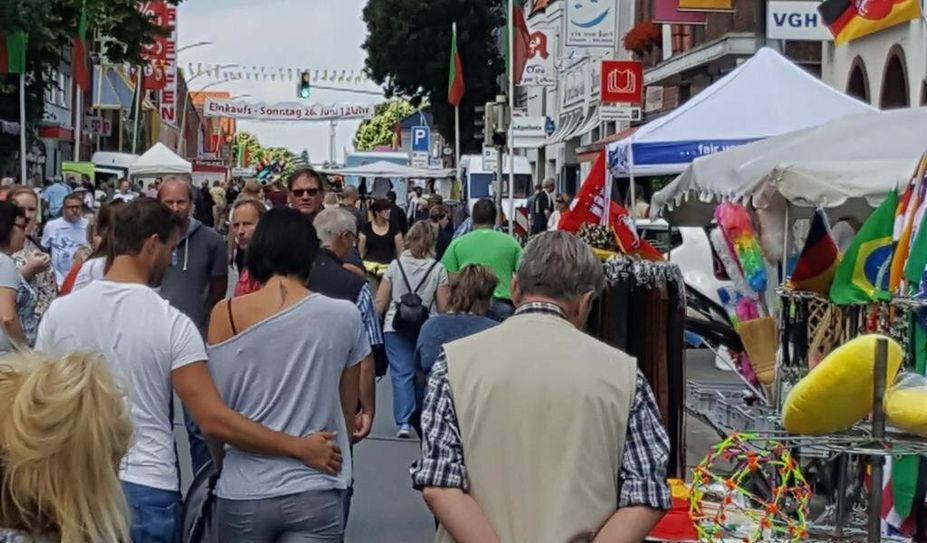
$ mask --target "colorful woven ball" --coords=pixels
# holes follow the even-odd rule
[[[692,488],[690,495],[690,515],[702,542],[738,541],[748,543],[763,541],[799,541],[807,538],[807,521],[812,490],[801,473],[798,463],[782,443],[762,439],[756,434],[734,433],[716,446],[694,470]],[[769,495],[759,495],[746,486],[754,482],[766,482],[761,485],[769,490]],[[734,470],[728,475],[721,475],[719,463]]]

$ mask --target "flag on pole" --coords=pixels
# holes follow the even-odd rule
[[[458,49],[456,27],[456,22],[452,28],[452,38],[449,69],[448,94],[448,103],[454,107],[459,107],[463,95],[465,90],[462,67],[462,60]]]
[[[605,203],[609,202],[608,222],[622,251],[627,254],[637,255],[646,260],[663,260],[661,253],[639,236],[627,209],[611,200],[606,183],[606,151],[602,150],[568,210],[561,217],[557,229],[574,233],[578,232],[584,223],[599,224],[603,222]]]
[[[814,214],[806,241],[789,280],[791,287],[795,290],[809,291],[826,295],[830,290],[839,261],[840,257],[838,248],[832,236],[826,215],[822,209],[818,207]]]
[[[918,18],[921,14],[920,3],[916,0],[871,0],[865,1],[843,0],[826,0],[819,5],[818,10],[834,38],[835,46],[839,46],[848,41],[872,34],[898,24]]]
[[[91,87],[91,76],[87,62],[87,51],[86,47],[87,31],[87,17],[85,7],[82,7],[78,25],[78,32],[73,41],[72,52],[72,64],[74,71],[74,79],[79,88],[85,93],[89,92]]]
[[[514,55],[507,55],[507,68],[512,75],[515,85],[520,85],[528,57],[530,35],[525,18],[524,9],[525,0],[514,0],[511,16],[512,22],[511,26],[514,30],[514,36],[513,43]]]
[[[870,216],[860,229],[847,251],[836,272],[830,292],[831,300],[837,304],[848,304],[890,299],[891,295],[889,288],[890,270],[894,246],[893,235],[896,209],[899,201],[897,192],[894,188],[882,203]]]
[[[7,34],[0,34],[0,74],[21,74],[25,72],[25,64],[26,34],[22,31],[18,31]]]

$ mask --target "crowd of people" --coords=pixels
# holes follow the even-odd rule
[[[353,186],[334,196],[324,177],[308,167],[268,186],[253,182],[195,187],[186,180],[167,176],[138,193],[126,182],[88,218],[84,200],[72,190],[13,188],[0,205],[0,385],[0,437],[0,540],[181,542],[184,513],[174,435],[174,393],[182,404],[193,472],[212,473],[210,496],[193,515],[216,541],[342,541],[353,493],[353,447],[369,435],[376,413],[376,376],[389,374],[397,437],[422,439],[422,458],[411,469],[412,482],[438,520],[438,541],[640,541],[670,503],[665,478],[669,445],[651,392],[631,358],[581,332],[592,302],[605,285],[601,267],[591,249],[570,233],[548,232],[534,236],[524,250],[516,239],[494,228],[498,211],[490,199],[477,200],[469,217],[473,228],[455,235],[449,209],[439,196],[415,192],[403,210],[395,196],[363,203]],[[545,185],[540,209],[561,202]],[[43,207],[49,209],[41,240],[35,238]],[[364,262],[382,265],[382,277],[371,277]]]

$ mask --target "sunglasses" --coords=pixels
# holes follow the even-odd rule
[[[315,188],[310,188],[308,189],[297,189],[291,190],[295,197],[300,198],[307,196],[310,197],[315,197],[319,195],[321,189]]]

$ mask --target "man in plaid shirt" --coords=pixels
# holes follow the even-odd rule
[[[447,345],[432,370],[424,403],[422,457],[411,469],[412,480],[441,524],[436,541],[564,543],[570,541],[641,542],[671,503],[665,472],[670,446],[652,392],[632,358],[581,332],[593,299],[604,287],[602,268],[589,246],[566,232],[548,232],[531,239],[512,284],[514,302],[518,307],[515,316],[493,329]]]

